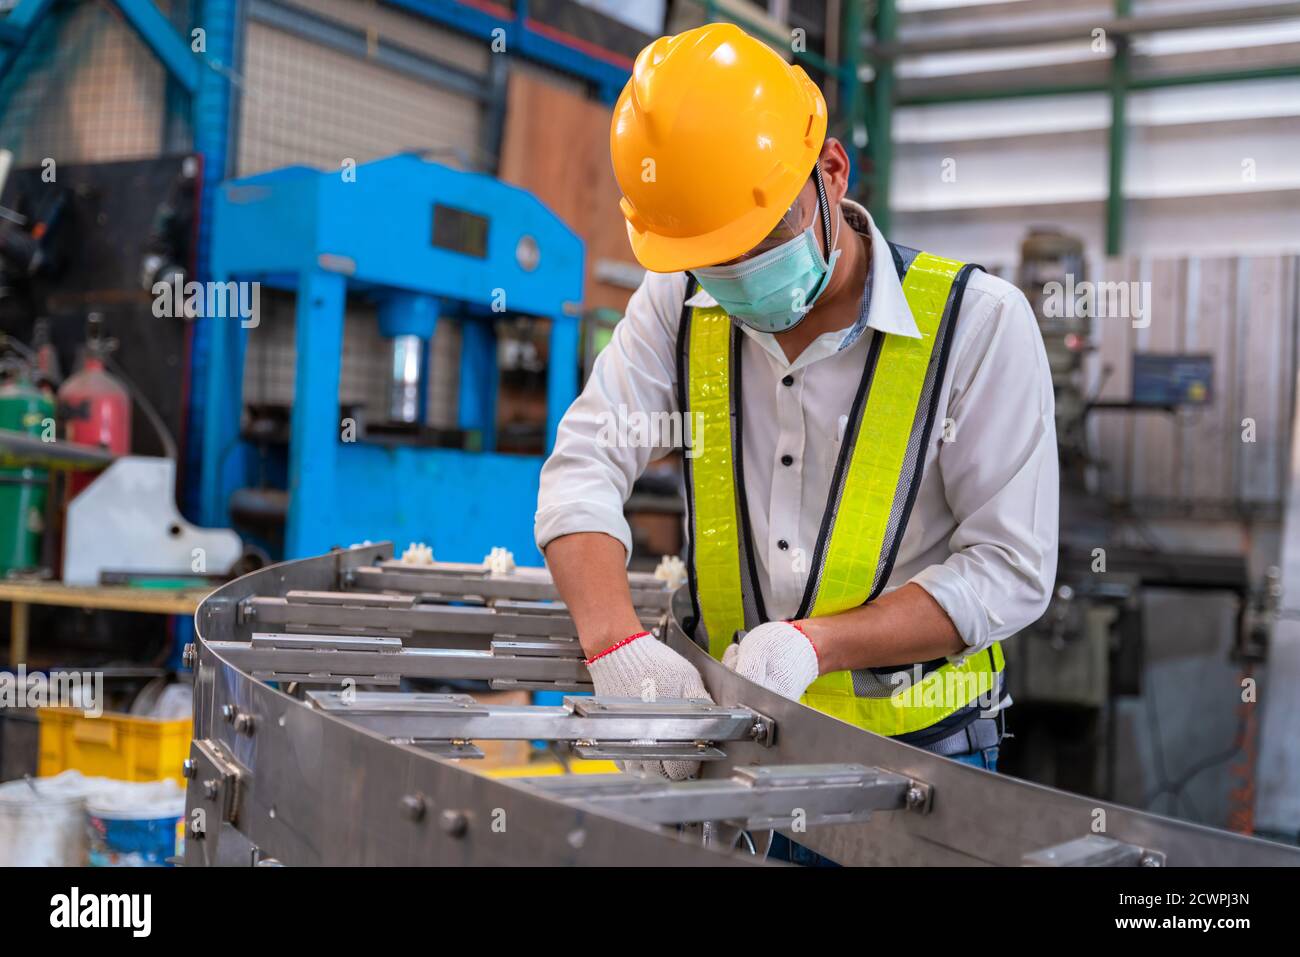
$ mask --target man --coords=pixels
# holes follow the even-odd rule
[[[670,450],[663,436],[625,448],[606,441],[619,414],[680,415],[690,430],[685,458],[690,581],[696,639],[744,677],[848,722],[992,770],[1006,706],[999,641],[1040,617],[1056,574],[1058,486],[1052,386],[1045,352],[1030,306],[1015,287],[974,267],[888,244],[862,207],[845,199],[850,165],[841,143],[826,136],[826,108],[821,93],[804,72],[731,24],[712,24],[655,42],[641,52],[613,114],[611,149],[633,254],[648,271],[582,393],[565,415],[541,480],[535,535],[578,630],[598,696],[707,697],[698,672],[687,660],[643,631],[631,603],[625,568],[632,541],[622,506],[645,465]],[[677,780],[694,772],[687,762],[641,767]]]

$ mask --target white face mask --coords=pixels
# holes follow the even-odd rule
[[[734,264],[696,269],[691,271],[702,288],[731,316],[757,331],[775,333],[789,330],[799,323],[824,291],[839,257],[837,220],[835,239],[830,238],[828,212],[819,167],[814,167],[814,173],[819,199],[818,208],[823,221],[823,233],[832,252],[828,261],[823,255],[812,225],[788,241],[751,259]]]

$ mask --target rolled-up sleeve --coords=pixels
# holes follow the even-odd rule
[[[952,372],[948,410],[949,434],[938,455],[945,495],[958,525],[949,540],[950,558],[923,570],[911,579],[928,591],[951,618],[971,654],[1022,629],[1042,616],[1051,595],[1057,564],[1059,480],[1052,380],[1044,347],[1032,310],[1021,292],[1008,292],[968,318],[975,324]]]
[[[650,462],[673,449],[673,430],[658,428],[676,409],[676,336],[685,289],[684,274],[649,274],[630,299],[624,318],[616,325],[610,344],[599,354],[586,386],[561,419],[554,448],[542,469],[534,532],[537,545],[542,551],[555,538],[581,532],[602,532],[621,541],[630,559],[632,547],[631,531],[622,510],[633,484]]]

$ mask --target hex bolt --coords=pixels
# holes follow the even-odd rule
[[[194,643],[190,642],[185,645],[182,652],[182,663],[185,668],[193,670],[196,656]]]
[[[241,734],[252,735],[255,724],[255,720],[253,715],[241,712],[237,716],[234,723],[236,731]]]
[[[182,776],[188,779],[192,779],[196,776],[197,766],[192,758],[185,758],[182,763]]]
[[[203,782],[205,796],[209,800],[213,800],[218,796],[219,790],[218,781],[214,779],[208,779]]]
[[[924,807],[926,800],[924,789],[914,785],[908,788],[905,795],[906,807],[911,810],[918,810]]]
[[[238,713],[234,706],[229,704],[227,704],[222,706],[221,713],[226,722],[233,724],[235,721]]]
[[[1149,853],[1145,853],[1140,859],[1139,864],[1142,867],[1162,867],[1163,865],[1158,857]]]
[[[442,812],[439,819],[440,826],[445,833],[452,837],[459,838],[464,836],[468,828],[468,819],[464,812],[451,809],[447,809]]]
[[[411,821],[419,821],[423,819],[425,815],[427,807],[427,803],[424,797],[418,794],[412,794],[404,797],[402,801],[402,806],[405,814]]]
[[[757,715],[749,731],[750,739],[765,747],[770,747],[774,742],[775,726],[771,719],[764,716]]]

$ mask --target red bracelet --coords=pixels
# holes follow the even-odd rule
[[[813,650],[818,662],[820,671],[821,660],[819,652],[815,644],[800,625],[792,620],[786,620],[788,624],[789,624],[802,634],[808,641]]]
[[[600,658],[620,648],[641,637],[649,636],[650,632],[644,631],[632,635],[619,641],[590,658],[585,661],[588,666]]]

